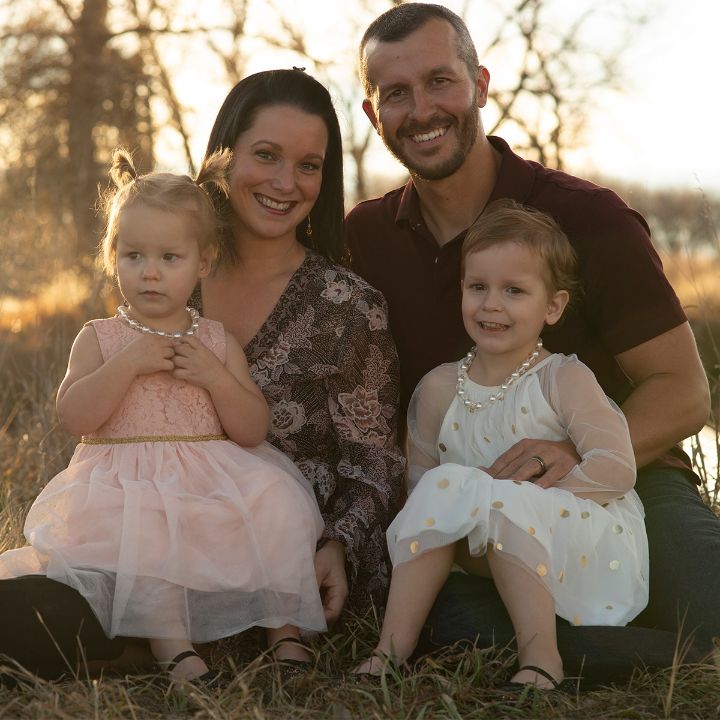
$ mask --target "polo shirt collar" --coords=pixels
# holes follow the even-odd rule
[[[534,183],[536,171],[536,164],[526,161],[512,151],[506,141],[496,136],[488,136],[488,139],[495,150],[501,154],[501,163],[497,179],[488,202],[501,198],[511,198],[520,203],[524,203],[530,195]],[[419,196],[411,178],[403,188],[395,218],[396,223],[405,221],[413,225],[423,224]]]

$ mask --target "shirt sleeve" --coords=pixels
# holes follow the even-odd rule
[[[634,455],[627,423],[621,411],[605,394],[589,368],[573,357],[562,358],[555,372],[545,373],[543,393],[567,430],[569,438],[574,444],[582,461],[555,485],[570,491],[578,496],[602,503],[621,496],[634,487],[636,474]]]
[[[573,231],[580,259],[580,272],[583,289],[583,314],[592,320],[594,330],[613,355],[622,353],[670,330],[686,321],[686,316],[674,291],[663,271],[662,263],[653,245],[648,227],[644,219],[611,191],[604,191],[587,198],[575,209],[575,213],[584,213],[582,219],[583,229]]]
[[[436,368],[422,378],[411,398],[408,410],[408,489],[411,493],[426,471],[440,464],[438,441],[445,416],[452,400],[457,379],[457,363],[449,363]]]
[[[338,340],[338,371],[327,380],[329,412],[338,443],[337,488],[323,512],[325,523],[324,538],[338,540],[345,546],[352,587],[367,549],[371,544],[385,549],[384,533],[397,511],[402,489],[405,460],[396,440],[399,387],[399,366],[395,346],[389,331],[385,301],[380,293],[364,285],[365,289],[354,301],[342,335]]]

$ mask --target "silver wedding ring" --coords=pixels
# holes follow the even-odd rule
[[[534,460],[539,464],[540,468],[539,472],[535,473],[533,477],[540,477],[545,474],[547,469],[545,464],[542,458],[536,455],[530,458],[530,460]]]

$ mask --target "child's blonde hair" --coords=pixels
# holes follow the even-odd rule
[[[577,255],[565,234],[553,218],[533,208],[524,206],[511,199],[500,199],[489,204],[484,211],[468,230],[462,246],[461,255],[461,274],[463,278],[467,256],[505,242],[512,241],[528,248],[539,257],[543,266],[542,272],[544,281],[549,292],[553,294],[560,290],[568,291],[572,299],[579,292],[579,285],[576,278],[577,270]]]
[[[229,189],[227,175],[232,159],[231,150],[225,149],[211,154],[204,159],[195,179],[185,175],[155,172],[139,176],[133,164],[131,153],[124,148],[118,148],[113,151],[111,167],[109,173],[115,187],[100,195],[101,210],[105,218],[105,231],[100,244],[100,252],[103,268],[108,275],[115,274],[119,223],[122,210],[140,202],[162,211],[187,213],[196,226],[198,244],[201,252],[210,250],[212,263],[217,258],[219,243],[219,222],[214,206],[204,186],[213,185],[227,196]]]

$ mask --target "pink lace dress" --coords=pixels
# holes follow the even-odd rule
[[[324,527],[311,486],[287,457],[267,443],[247,450],[226,439],[207,392],[162,372],[137,378],[110,420],[79,444],[67,469],[53,478],[31,506],[24,529],[29,546],[0,555],[0,578],[40,573],[74,587],[87,599],[109,637],[189,638],[194,642],[205,642],[234,634],[254,625],[277,627],[290,623],[310,632],[326,629],[313,563],[316,542]],[[137,332],[115,318],[92,321],[105,360],[133,340]],[[224,362],[225,338],[222,324],[201,318],[197,336]]]

